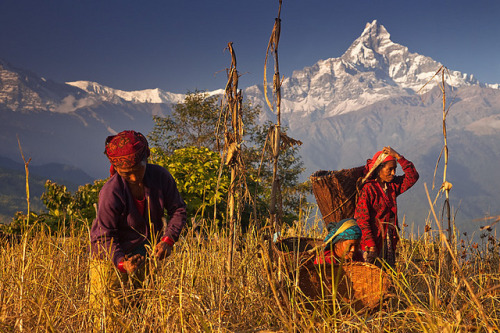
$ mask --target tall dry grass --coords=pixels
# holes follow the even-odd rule
[[[454,249],[457,263],[445,263],[446,251],[438,232],[432,230],[418,236],[402,235],[404,239],[400,242],[397,270],[390,272],[394,285],[394,297],[374,312],[357,312],[341,302],[331,304],[316,302],[312,310],[292,282],[269,261],[267,240],[258,230],[252,230],[238,243],[233,269],[230,275],[225,265],[229,240],[221,234],[212,231],[200,238],[188,230],[176,246],[173,255],[159,264],[154,274],[148,275],[143,289],[129,292],[134,294],[137,304],[130,304],[114,314],[112,332],[255,332],[262,331],[287,332],[331,331],[348,332],[479,332],[498,331],[500,300],[499,241],[491,232],[486,232],[477,244],[463,236]],[[40,231],[28,231],[18,243],[3,242],[0,251],[0,332],[89,332],[92,326],[88,299],[89,241],[88,232],[73,230],[70,237],[52,236],[39,227]],[[282,231],[284,236],[295,235],[323,238],[319,223],[306,230],[301,228],[303,220],[294,227]],[[280,292],[288,293],[291,301],[284,301]],[[287,284],[286,290],[278,290]]]

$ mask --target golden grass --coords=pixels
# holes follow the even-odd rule
[[[499,243],[491,234],[482,238],[482,244],[460,242],[456,250],[460,267],[443,262],[445,248],[435,241],[436,237],[428,233],[418,238],[406,239],[400,243],[397,271],[391,273],[395,287],[395,297],[378,311],[371,313],[355,311],[344,303],[322,304],[317,302],[313,310],[306,310],[303,299],[290,281],[286,290],[279,290],[287,278],[268,261],[265,241],[258,232],[254,231],[247,234],[236,252],[232,275],[227,273],[225,264],[229,242],[223,235],[212,233],[205,238],[194,237],[189,233],[177,244],[173,255],[158,266],[156,273],[146,279],[145,288],[135,292],[139,302],[115,313],[115,326],[112,331],[127,332],[257,332],[261,331],[284,332],[332,331],[349,332],[457,332],[470,331],[477,332],[498,331],[500,302]],[[91,313],[88,304],[88,233],[75,231],[72,237],[50,236],[42,230],[25,235],[19,244],[2,244],[0,257],[0,331],[53,332],[86,332],[91,330]],[[306,232],[297,227],[284,232],[293,235],[322,237],[317,226]],[[457,269],[461,269],[468,283],[473,288],[474,296],[466,287]],[[482,316],[473,298],[479,301],[487,317]],[[290,302],[282,301],[282,291],[290,296]]]
[[[155,274],[148,277],[143,290],[136,291],[138,305],[131,305],[115,314],[115,331],[124,332],[306,332],[310,331],[329,332],[336,330],[342,332],[461,332],[468,331],[479,332],[498,331],[500,300],[499,242],[491,233],[482,238],[479,244],[463,241],[459,242],[456,253],[460,266],[444,263],[445,249],[430,232],[419,237],[406,239],[400,243],[397,271],[391,273],[395,289],[395,297],[378,311],[371,313],[355,311],[344,303],[324,304],[316,301],[314,309],[307,310],[298,290],[293,288],[293,281],[288,281],[289,288],[280,290],[286,281],[285,275],[270,263],[263,235],[254,230],[246,235],[235,255],[232,274],[226,271],[226,259],[229,240],[222,235],[211,232],[206,238],[193,237],[189,232],[178,243],[172,256],[159,265]],[[72,237],[50,236],[42,230],[25,234],[20,242],[15,244],[3,243],[0,250],[0,331],[53,332],[88,332],[91,328],[91,312],[88,305],[88,274],[89,264],[87,232],[74,231]],[[293,235],[322,237],[317,226],[305,231],[297,227],[283,232]],[[466,287],[459,269],[473,290],[473,295]],[[290,302],[282,301],[282,291],[290,296]],[[473,298],[478,300],[483,310],[479,309]]]

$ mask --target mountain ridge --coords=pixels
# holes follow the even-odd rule
[[[432,79],[442,64],[420,54],[409,52],[407,47],[390,41],[390,35],[384,27],[375,20],[366,24],[363,33],[351,45],[341,57],[322,60],[310,67],[294,71],[291,77],[283,79],[281,100],[282,106],[282,114],[293,113],[300,113],[304,116],[311,116],[315,118],[327,117],[358,110],[391,96],[411,96],[421,91],[425,92],[437,86],[438,81]],[[460,87],[477,85],[498,89],[498,84],[491,85],[479,83],[473,76],[452,70],[447,70],[447,84],[453,87]],[[263,101],[263,88],[250,87],[246,91],[250,99],[255,103]],[[269,111],[267,117],[273,118]]]
[[[433,180],[434,168],[443,145],[442,128],[442,93],[438,86],[440,78],[433,77],[442,64],[426,56],[411,52],[405,46],[392,42],[389,32],[375,20],[366,24],[362,33],[340,57],[320,60],[312,66],[295,71],[282,82],[281,118],[288,135],[304,142],[300,152],[306,166],[305,179],[316,170],[337,170],[361,165],[383,146],[390,145],[415,163],[421,175],[421,179],[414,190],[402,197],[400,206],[410,221],[424,221],[426,213],[419,212],[426,204],[423,184],[439,183],[440,170]],[[5,143],[0,154],[8,157],[18,155],[16,136],[18,132],[26,154],[39,163],[57,162],[80,167],[94,177],[106,178],[109,163],[102,152],[105,137],[125,129],[134,129],[147,134],[153,127],[152,116],[169,114],[173,105],[183,100],[183,94],[174,94],[155,89],[125,92],[88,81],[77,81],[59,84],[40,78],[21,70],[16,71],[0,62],[0,139]],[[464,220],[494,213],[494,203],[500,199],[500,180],[490,176],[495,170],[491,166],[500,164],[500,152],[495,143],[500,139],[500,91],[497,84],[482,84],[470,75],[446,69],[446,94],[450,109],[447,120],[450,155],[449,179],[454,185],[454,192],[468,200],[461,204]],[[252,104],[262,106],[261,122],[275,120],[276,116],[265,101],[262,84],[243,89],[244,98]],[[475,167],[486,171],[477,174]],[[223,89],[208,93],[221,94]]]

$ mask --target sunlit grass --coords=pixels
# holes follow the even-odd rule
[[[173,255],[159,264],[157,270],[146,279],[144,289],[136,291],[137,304],[120,309],[114,316],[112,331],[125,332],[197,332],[201,331],[238,332],[276,331],[283,332],[329,331],[354,332],[364,331],[417,332],[498,331],[500,302],[499,243],[492,233],[486,232],[478,244],[465,239],[457,241],[456,254],[459,266],[446,262],[446,249],[439,241],[439,234],[429,232],[419,236],[408,237],[400,243],[397,270],[390,273],[394,284],[394,297],[374,312],[361,311],[357,312],[342,302],[329,303],[315,302],[312,308],[302,294],[270,258],[267,236],[252,228],[237,246],[232,272],[225,271],[229,242],[224,235],[213,231],[198,237],[189,230],[176,245]],[[89,332],[92,326],[88,300],[89,242],[88,231],[72,231],[70,237],[50,235],[42,229],[24,234],[22,239],[13,243],[3,242],[0,252],[0,332],[25,331]],[[304,223],[298,223],[295,227],[283,230],[283,236],[303,236],[323,238],[319,224],[306,230],[300,227]],[[466,288],[465,281],[471,286],[473,294]]]

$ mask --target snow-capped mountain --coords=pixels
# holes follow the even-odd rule
[[[352,112],[393,96],[414,96],[417,92],[428,91],[437,85],[439,81],[431,79],[442,65],[428,57],[415,53],[409,52],[408,48],[391,41],[390,35],[384,27],[375,20],[367,24],[360,37],[356,39],[344,54],[338,58],[332,58],[318,61],[315,65],[294,72],[290,78],[285,78],[282,85],[282,114],[290,113],[295,115],[290,117],[290,127],[294,126],[293,120],[298,120],[301,124],[300,116],[316,119]],[[476,85],[480,83],[471,75],[463,74],[457,71],[448,70],[447,75],[447,84],[457,88]],[[256,86],[246,89],[247,97],[256,104],[264,104],[263,92],[262,88]],[[490,87],[498,88],[498,84]],[[266,115],[272,119],[272,114]]]
[[[428,211],[424,183],[431,189],[433,182],[439,189],[443,162],[434,179],[434,168],[443,146],[442,109],[441,76],[434,77],[442,64],[428,57],[410,51],[405,47],[390,40],[390,35],[383,26],[374,21],[367,24],[363,32],[341,57],[318,61],[315,65],[294,72],[291,78],[284,79],[282,87],[281,121],[289,127],[288,135],[303,142],[301,153],[309,175],[316,170],[337,170],[361,165],[383,146],[390,145],[415,163],[421,174],[421,179],[414,189],[398,199],[409,221],[422,221]],[[459,206],[462,213],[458,218],[469,219],[466,228],[473,228],[470,219],[496,213],[493,202],[500,199],[500,177],[496,176],[494,168],[500,164],[500,146],[494,142],[500,142],[500,92],[497,85],[480,84],[473,76],[447,69],[445,75],[448,114],[447,119],[447,134],[450,156],[447,179],[456,185],[452,194],[459,195],[454,208]],[[266,112],[263,118],[273,120],[277,117],[270,111],[265,102],[262,87],[255,86],[245,90],[246,97],[255,104],[263,105]]]
[[[83,92],[81,90],[65,84],[57,83],[53,81],[42,78],[31,72],[24,70],[15,68],[6,62],[0,59],[0,107],[13,111],[27,112],[34,111],[56,111],[58,106],[59,101],[68,96],[72,96],[76,99],[80,98]]]
[[[297,70],[282,82],[281,120],[288,128],[288,135],[303,142],[300,152],[306,167],[304,179],[318,169],[335,170],[361,165],[383,146],[389,145],[415,163],[421,177],[415,188],[402,196],[398,203],[407,221],[417,221],[422,225],[428,213],[424,183],[432,188],[435,166],[443,145],[442,128],[442,96],[438,79],[433,77],[442,64],[428,57],[410,51],[404,46],[391,41],[389,32],[376,21],[367,24],[362,33],[340,57],[320,60],[313,66]],[[184,96],[155,89],[127,92],[86,81],[59,83],[43,79],[0,61],[0,156],[19,160],[18,134],[25,154],[36,163],[56,162],[77,166],[95,177],[103,178],[107,176],[108,162],[102,152],[105,137],[125,129],[135,129],[146,134],[153,129],[152,115],[166,115],[174,104],[183,101]],[[500,198],[500,178],[496,174],[500,159],[500,86],[480,84],[473,76],[449,69],[446,73],[447,100],[450,107],[447,120],[448,140],[450,155],[447,180],[454,184],[452,195],[454,208],[460,206],[462,225],[471,230],[470,219],[483,217],[488,214],[499,214],[496,205]],[[253,104],[262,106],[262,121],[275,120],[275,116],[265,102],[262,86],[253,86],[244,90],[244,98]],[[441,171],[437,171],[435,182],[439,189]],[[210,94],[222,94],[221,89]]]
[[[102,100],[113,102],[118,98],[120,98],[128,102],[139,103],[152,103],[175,104],[183,101],[184,97],[184,94],[176,94],[163,91],[157,88],[155,89],[149,89],[138,91],[124,91],[115,89],[101,85],[99,83],[87,81],[77,81],[73,82],[67,82],[67,84],[78,88],[92,95],[97,96]]]
[[[182,95],[150,90],[134,92],[126,92],[110,88],[92,82],[59,83],[41,78],[30,72],[12,66],[0,60],[0,140],[2,144],[0,156],[18,160],[20,155],[17,139],[18,136],[24,152],[36,164],[41,164],[57,162],[80,168],[92,176],[102,178],[106,177],[106,159],[102,153],[104,139],[109,135],[115,134],[124,129],[134,129],[147,134],[153,127],[153,115],[165,115],[171,111],[171,106],[183,99]]]
[[[157,89],[149,89],[138,91],[124,91],[111,88],[95,82],[81,81],[59,83],[39,77],[35,74],[15,67],[0,59],[0,105],[14,111],[47,111],[63,113],[69,113],[85,107],[91,107],[104,102],[119,104],[124,102],[173,105],[180,102],[184,99],[184,95],[167,92]]]

